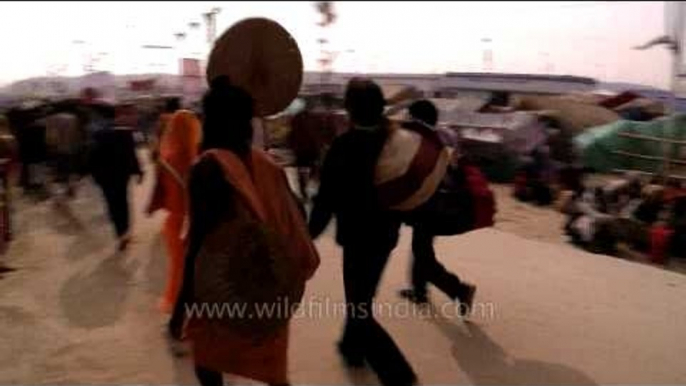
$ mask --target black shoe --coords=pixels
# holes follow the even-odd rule
[[[340,341],[337,346],[338,346],[338,351],[347,366],[351,368],[360,368],[365,366],[365,360],[364,356],[361,352],[352,349]]]
[[[164,335],[166,339],[168,347],[171,353],[175,357],[182,357],[187,355],[191,352],[189,348],[182,338],[180,333],[178,333],[168,324]]]
[[[177,318],[171,317],[166,326],[167,330],[167,335],[169,338],[179,342],[183,340],[183,321],[179,321]]]
[[[414,386],[418,384],[418,380],[416,374],[412,373],[410,375],[405,377],[401,377],[397,375],[395,375],[387,379],[383,379],[383,377],[379,376],[380,383],[384,386]]]
[[[419,292],[412,289],[404,289],[399,292],[399,296],[408,300],[416,304],[424,305],[429,303],[428,297],[426,292]]]
[[[119,238],[118,244],[117,247],[118,251],[122,252],[126,250],[131,242],[131,235],[127,233]]]
[[[459,311],[461,317],[468,317],[471,312],[475,295],[476,290],[476,286],[472,284],[465,284],[461,293],[457,300],[460,302]]]

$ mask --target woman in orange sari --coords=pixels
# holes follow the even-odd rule
[[[288,385],[287,364],[289,324],[287,319],[265,335],[253,330],[260,322],[251,318],[237,317],[239,323],[246,323],[248,330],[225,324],[221,319],[191,313],[188,308],[202,304],[200,288],[215,287],[218,292],[223,287],[240,296],[256,291],[270,292],[279,283],[296,283],[304,287],[305,281],[311,278],[319,264],[319,256],[309,236],[304,218],[298,208],[296,198],[290,190],[284,171],[262,151],[252,147],[252,128],[253,102],[251,96],[241,89],[229,85],[226,78],[220,77],[212,82],[210,90],[203,100],[205,119],[203,125],[203,152],[192,169],[189,181],[190,205],[189,243],[185,261],[183,286],[169,325],[171,336],[180,340],[185,319],[189,318],[185,333],[192,344],[196,375],[202,386],[219,386],[223,384],[222,372],[249,378],[272,385]],[[258,222],[275,231],[285,243],[283,249],[289,251],[281,257],[277,252],[269,256],[277,272],[276,276],[285,280],[266,280],[259,282],[238,279],[218,280],[204,280],[203,272],[223,270],[222,260],[227,257],[221,253],[201,254],[203,250],[216,248],[225,239],[225,246],[241,245],[250,250],[257,233],[216,233],[226,221],[239,221],[245,211],[253,213]],[[241,268],[243,261],[233,260]],[[202,277],[195,283],[196,274]],[[240,272],[253,272],[251,268]]]
[[[174,113],[181,109],[179,98],[170,98],[165,102],[164,111],[160,115],[157,121],[153,135],[151,149],[151,159],[156,162],[159,157],[161,142],[164,133]]]
[[[158,180],[155,189],[156,202],[150,212],[156,209],[165,209],[168,213],[163,229],[169,259],[167,281],[165,292],[159,303],[161,311],[170,313],[178,295],[183,275],[183,258],[185,250],[184,234],[184,226],[186,222],[188,206],[186,191],[188,177],[192,164],[197,156],[201,138],[200,122],[192,111],[185,110],[179,110],[172,115],[160,141],[160,155],[158,161]]]

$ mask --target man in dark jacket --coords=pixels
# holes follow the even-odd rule
[[[339,343],[339,351],[350,366],[360,366],[366,361],[377,374],[384,385],[410,385],[416,383],[416,377],[411,367],[388,334],[374,318],[372,305],[378,284],[391,252],[397,244],[400,224],[398,216],[383,209],[379,204],[374,184],[374,170],[386,138],[387,122],[383,116],[385,102],[380,87],[369,80],[352,79],[347,88],[345,102],[352,126],[350,130],[334,140],[324,162],[321,174],[320,190],[315,198],[309,226],[312,237],[316,238],[323,232],[334,215],[337,221],[336,241],[343,247],[343,270],[347,316],[343,337]]]
[[[101,189],[107,204],[108,212],[118,238],[120,251],[125,249],[130,241],[130,219],[128,195],[128,186],[131,175],[137,175],[139,184],[143,176],[135,151],[135,144],[131,127],[133,123],[133,113],[131,108],[127,106],[118,107],[116,120],[112,121],[115,117],[114,108],[109,106],[102,106],[100,110],[103,118],[113,123],[104,128],[93,133],[93,143],[90,155],[90,171],[95,181]]]

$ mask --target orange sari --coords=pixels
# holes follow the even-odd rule
[[[187,218],[188,204],[186,194],[186,184],[191,167],[197,155],[201,139],[201,130],[199,121],[193,112],[186,110],[180,110],[172,115],[167,126],[164,130],[160,142],[160,156],[158,166],[158,185],[155,189],[161,189],[159,207],[169,212],[164,225],[163,234],[166,242],[169,259],[167,285],[159,306],[163,312],[171,312],[177,298],[183,278],[183,261],[186,245],[183,235],[184,228]]]
[[[250,168],[246,167],[239,157],[230,151],[214,149],[206,152],[202,157],[213,157],[223,169],[226,180],[237,193],[237,199],[242,201],[259,219],[268,223],[290,241],[288,245],[294,251],[289,255],[298,260],[289,262],[298,267],[299,279],[304,281],[311,278],[319,265],[320,259],[294,198],[287,193],[289,188],[284,171],[261,151],[253,149],[250,158]],[[186,333],[193,345],[194,364],[216,371],[238,375],[270,384],[287,384],[287,357],[289,332],[288,323],[267,339],[260,339],[234,331],[210,318],[195,318],[191,317],[188,322]]]
[[[158,118],[152,143],[151,154],[153,161],[158,161],[161,143],[161,141],[164,133],[168,126],[170,121],[173,114],[169,113],[162,113]]]

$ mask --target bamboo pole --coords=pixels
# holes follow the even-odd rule
[[[631,157],[643,159],[647,160],[660,161],[666,162],[669,164],[673,164],[686,165],[686,160],[671,159],[667,156],[663,157],[656,156],[652,156],[629,152],[622,150],[614,150],[613,153],[616,154]]]
[[[616,168],[611,171],[618,174],[624,174],[630,172],[639,173],[637,174],[647,175],[651,176],[660,175],[659,173],[648,172],[639,170],[626,169],[622,169]],[[686,180],[686,175],[675,175],[674,174],[667,176],[670,178],[685,180]]]
[[[616,135],[629,138],[645,140],[659,142],[665,142],[673,144],[686,146],[686,140],[680,140],[668,138],[652,136],[650,135],[623,132]]]

